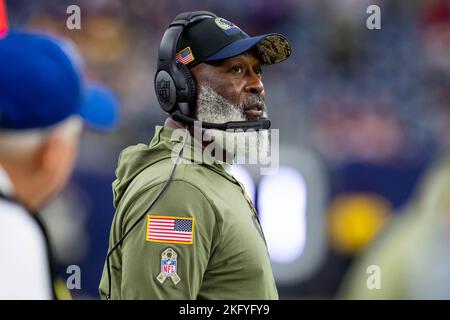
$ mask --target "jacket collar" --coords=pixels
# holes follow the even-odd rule
[[[194,163],[204,166],[237,184],[237,180],[232,175],[229,169],[230,165],[217,160],[206,152],[203,152],[203,147],[201,142],[197,141],[188,133],[188,139],[184,147],[181,157],[185,162]],[[169,143],[174,150],[179,150],[182,144],[185,133],[184,129],[178,129],[180,132],[174,133],[176,129],[165,126],[161,126],[157,125],[155,129],[155,135],[150,145],[154,145],[158,143]],[[175,149],[175,145],[179,145],[178,149]]]

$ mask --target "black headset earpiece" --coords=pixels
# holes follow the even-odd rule
[[[195,110],[196,98],[196,88],[194,79],[188,67],[182,63],[175,61],[176,49],[178,41],[184,29],[191,24],[197,21],[207,18],[216,18],[217,16],[210,12],[204,11],[198,11],[179,14],[166,31],[161,41],[158,58],[158,67],[154,82],[155,90],[159,104],[163,110],[171,115],[178,111],[185,115],[189,115]]]
[[[196,84],[193,76],[190,70],[187,66],[180,62],[178,62],[177,65],[178,69],[183,75],[185,79],[186,83],[186,89],[183,95],[186,95],[187,105],[180,103],[179,105],[180,111],[184,114],[194,114],[195,109],[196,105]]]

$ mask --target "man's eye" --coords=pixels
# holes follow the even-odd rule
[[[232,71],[238,73],[242,73],[244,70],[242,66],[240,65],[236,65],[232,67]]]

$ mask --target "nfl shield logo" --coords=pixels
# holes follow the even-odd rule
[[[161,81],[157,82],[157,89],[159,97],[160,100],[165,103],[169,101],[170,97],[170,81],[165,81],[162,79]]]
[[[177,273],[177,264],[176,260],[169,258],[168,258],[166,259],[161,260],[161,267],[162,271],[166,276],[170,276]]]
[[[168,248],[162,252],[161,257],[161,271],[156,278],[162,285],[168,277],[172,280],[173,284],[177,285],[181,280],[177,273],[177,254],[172,248]]]

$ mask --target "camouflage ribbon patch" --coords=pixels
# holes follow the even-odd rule
[[[176,286],[181,280],[177,273],[177,254],[172,248],[168,248],[162,252],[161,257],[161,270],[160,274],[156,278],[162,285],[168,277],[169,277]]]

